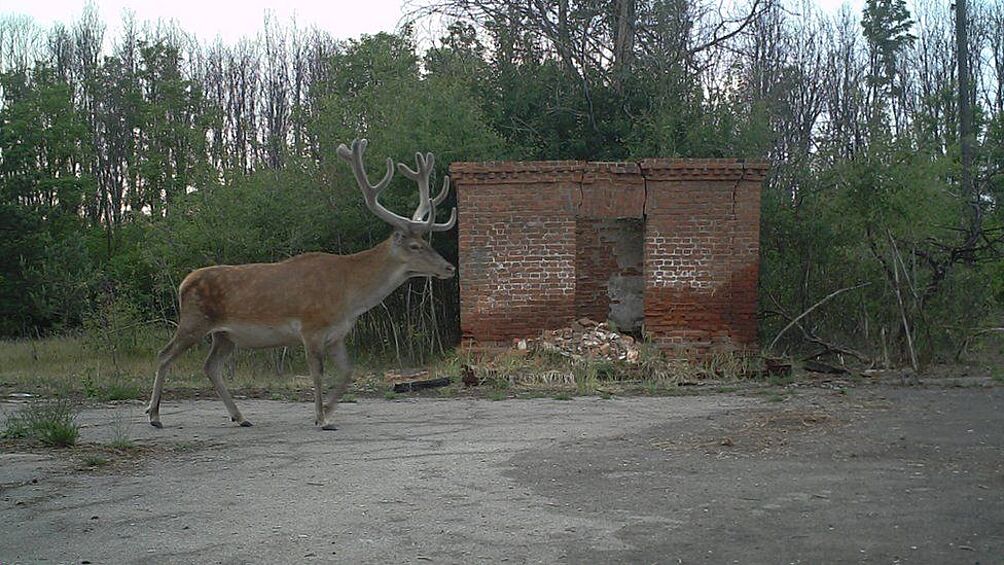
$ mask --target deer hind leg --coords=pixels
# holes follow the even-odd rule
[[[220,372],[225,362],[232,354],[235,348],[234,342],[222,332],[213,332],[212,337],[212,346],[204,365],[204,372],[211,381],[218,395],[225,404],[232,421],[239,423],[243,427],[249,427],[253,424],[244,418],[227,389]]]
[[[158,363],[150,403],[146,410],[151,425],[158,428],[162,427],[159,414],[159,409],[164,382],[167,374],[175,359],[200,340],[201,334],[194,332],[183,331],[180,327],[174,337],[158,354]]]
[[[323,358],[324,354],[323,347],[318,347],[305,342],[306,358],[308,367],[314,383],[315,411],[315,424],[326,430],[336,429],[327,422],[325,415],[323,396]]]
[[[324,411],[326,418],[330,418],[339,400],[352,383],[352,367],[346,349],[344,340],[339,340],[334,343],[329,351],[330,356],[338,370],[339,374],[334,386],[328,394],[326,400],[324,407]]]

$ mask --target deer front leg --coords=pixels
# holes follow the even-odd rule
[[[328,394],[324,407],[324,411],[326,418],[330,418],[336,407],[340,399],[352,382],[352,367],[346,349],[344,340],[339,340],[333,344],[328,352],[338,371],[339,375],[334,386]]]

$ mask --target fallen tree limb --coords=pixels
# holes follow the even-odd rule
[[[803,358],[803,361],[818,358],[827,353],[832,352],[851,356],[866,364],[872,365],[875,363],[868,356],[853,349],[828,342],[809,332],[800,324],[798,326],[802,331],[805,339],[824,348],[820,353],[812,356]]]
[[[804,357],[802,361],[816,359],[830,352],[849,355],[866,364],[873,365],[874,361],[868,356],[850,348],[826,341],[818,336],[803,325],[800,320],[793,320],[795,325],[802,333],[804,339],[810,343],[818,345],[824,349],[814,354]],[[792,316],[788,313],[785,310],[774,296],[767,294],[778,310],[778,313],[787,319],[791,320]]]
[[[870,285],[872,283],[866,281],[853,286],[841,288],[831,293],[813,305],[789,322],[775,337],[767,348],[767,353],[771,352],[778,341],[788,330],[799,322],[803,318],[820,306],[835,297],[845,292]],[[821,343],[819,345],[827,345]]]
[[[956,362],[961,361],[962,356],[965,354],[973,340],[985,335],[993,333],[1004,333],[1004,327],[992,327],[980,329],[974,332],[963,340],[956,353],[955,358]]]

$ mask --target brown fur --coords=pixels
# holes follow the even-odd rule
[[[233,320],[255,324],[277,324],[291,317],[300,319],[305,327],[320,328],[346,316],[347,300],[357,289],[358,281],[369,281],[382,269],[371,260],[383,254],[381,246],[356,255],[342,256],[324,253],[312,253],[296,256],[281,262],[238,265],[223,265],[204,268],[192,272],[181,284],[180,291],[182,316],[194,315],[215,325]]]
[[[349,366],[343,340],[358,316],[377,304],[410,276],[452,277],[455,269],[419,236],[396,231],[389,239],[368,250],[351,255],[308,253],[280,262],[206,267],[190,273],[179,286],[180,312],[178,328],[174,337],[161,353],[151,401],[148,411],[151,424],[160,428],[159,405],[164,378],[174,359],[209,333],[213,338],[213,347],[206,362],[205,370],[227,407],[232,419],[242,425],[249,425],[234,404],[219,375],[219,367],[236,345],[251,347],[270,347],[303,343],[315,385],[315,405],[318,424],[328,428],[327,419],[348,383]],[[321,378],[324,354],[329,354],[344,374],[344,381],[336,386],[326,403],[322,402]]]
[[[452,277],[456,270],[421,238],[423,234],[451,229],[456,222],[456,208],[447,223],[435,223],[436,207],[448,195],[449,179],[444,177],[443,191],[431,199],[428,181],[434,166],[433,154],[416,154],[417,171],[399,163],[400,171],[419,185],[419,205],[410,220],[385,209],[377,198],[393,177],[392,160],[387,160],[387,175],[375,186],[369,182],[362,162],[367,140],[356,139],[351,149],[341,144],[336,153],[350,164],[369,210],[396,229],[388,240],[366,251],[346,256],[310,252],[278,263],[215,266],[195,270],[179,286],[180,314],[176,335],[158,355],[158,366],[148,411],[150,424],[160,428],[159,406],[165,377],[174,359],[208,334],[212,336],[212,348],[203,367],[234,422],[249,426],[231,398],[220,375],[221,366],[237,346],[257,348],[303,344],[314,385],[316,423],[325,429],[335,429],[327,420],[351,380],[351,371],[344,340],[358,316],[376,305],[411,276]],[[343,375],[324,400],[323,391],[323,363],[328,355]]]

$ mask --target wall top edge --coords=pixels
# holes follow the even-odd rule
[[[517,178],[524,175],[544,175],[567,177],[602,175],[651,175],[659,177],[669,176],[683,178],[689,177],[702,178],[721,176],[733,177],[737,175],[761,179],[769,169],[769,163],[762,161],[750,161],[739,159],[687,159],[655,158],[632,162],[543,161],[499,161],[477,162],[453,162],[448,169],[459,182],[467,178]]]

